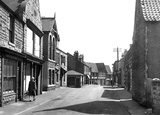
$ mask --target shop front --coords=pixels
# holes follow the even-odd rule
[[[10,50],[6,48],[2,48],[1,46],[0,51],[1,49],[0,54],[0,82],[1,86],[0,95],[1,98],[0,102],[1,106],[7,105],[8,104],[12,102],[16,102],[17,101],[22,100],[22,84],[23,64],[23,60],[25,56],[23,54],[16,52]]]

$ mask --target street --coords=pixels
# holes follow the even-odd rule
[[[116,88],[105,87],[97,85],[90,85],[80,88],[75,88],[75,90],[72,90],[68,93],[64,95],[58,97],[46,103],[36,107],[37,108],[31,109],[29,110],[24,113],[21,114],[25,115],[76,115],[95,114],[99,114],[116,115],[114,114],[121,115],[130,115],[123,105],[120,101],[116,92]]]

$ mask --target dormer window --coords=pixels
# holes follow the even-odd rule
[[[9,33],[9,42],[14,43],[14,17],[12,16],[10,16],[10,20]]]

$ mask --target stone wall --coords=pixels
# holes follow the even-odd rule
[[[22,52],[23,38],[23,26],[21,22],[16,19],[15,18],[14,30],[15,28],[14,37],[14,44],[10,43],[9,40],[9,32],[10,18],[9,14],[1,5],[0,8],[0,36],[1,34],[0,39],[0,46],[8,48],[18,52]]]

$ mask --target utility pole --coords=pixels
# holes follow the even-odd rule
[[[118,48],[114,48],[113,51],[116,52],[117,52],[117,59],[116,66],[117,66],[116,69],[117,67],[116,74],[116,83],[118,81],[118,77],[119,69],[119,51],[120,53],[122,49],[117,47]]]

